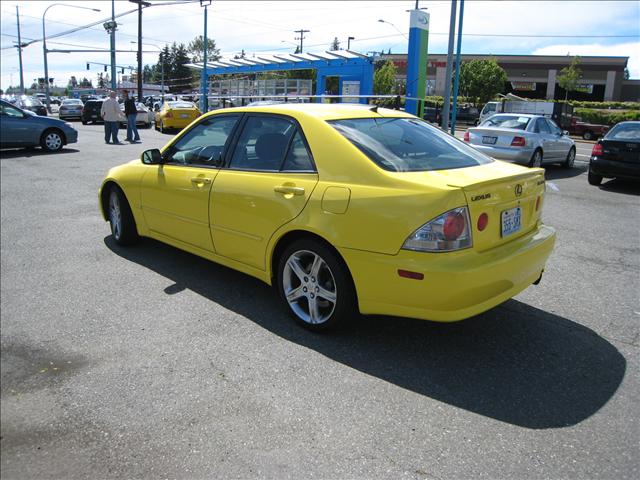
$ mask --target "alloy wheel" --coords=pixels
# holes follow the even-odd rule
[[[282,286],[286,300],[294,313],[303,321],[310,324],[321,324],[330,319],[335,309],[338,295],[334,276],[326,261],[316,253],[306,250],[299,250],[290,255],[285,265],[282,280]]]
[[[119,197],[117,191],[113,190],[110,195],[109,202],[109,217],[112,229],[112,233],[116,239],[119,239],[121,234],[122,228],[122,218],[120,206]]]

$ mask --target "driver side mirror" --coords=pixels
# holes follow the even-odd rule
[[[147,165],[158,164],[163,164],[163,159],[161,153],[159,149],[150,149],[143,152],[141,156],[141,160],[143,164],[149,164]]]

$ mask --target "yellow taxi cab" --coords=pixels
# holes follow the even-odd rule
[[[180,100],[176,101],[165,101],[155,115],[155,128],[161,132],[173,129],[181,129],[187,126],[195,119],[201,115],[201,112],[193,102]]]
[[[502,303],[540,279],[555,242],[555,229],[544,224],[541,217],[545,188],[544,171],[494,160],[424,121],[404,112],[366,106],[330,104],[280,104],[217,110],[199,118],[161,149],[146,150],[140,158],[110,169],[102,184],[98,197],[104,219],[109,222],[114,240],[124,246],[135,242],[141,236],[150,237],[253,276],[275,287],[285,308],[298,323],[313,330],[324,330],[340,324],[358,314],[383,314],[446,322],[469,318]]]

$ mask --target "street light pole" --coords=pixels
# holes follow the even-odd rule
[[[111,88],[115,91],[117,86],[116,79],[116,44],[115,33],[117,26],[115,19],[115,0],[112,0],[111,32],[110,33],[111,67]]]
[[[48,72],[47,53],[48,51],[46,45],[45,17],[45,15],[49,9],[55,6],[65,6],[69,7],[95,11],[99,12],[102,10],[93,8],[67,4],[61,3],[55,3],[48,6],[45,10],[42,17],[43,46],[45,82],[45,87],[46,107],[48,112],[50,112],[50,98],[49,79]]]
[[[200,106],[202,113],[206,113],[208,110],[208,97],[207,88],[208,84],[207,65],[208,42],[207,33],[208,7],[211,3],[211,0],[200,0],[200,6],[204,8],[204,26],[203,49],[203,67],[201,75],[201,95]]]
[[[390,25],[400,33],[404,38],[408,40],[408,38],[406,34],[399,29],[398,28],[395,24],[392,23],[383,19],[379,19],[378,22],[383,23],[389,24]]]

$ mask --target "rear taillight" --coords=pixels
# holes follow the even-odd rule
[[[470,141],[470,135],[468,131],[465,131],[463,138],[463,141],[468,142]]]
[[[402,248],[408,250],[431,252],[438,252],[458,250],[471,247],[472,241],[469,214],[467,206],[453,209],[439,216],[428,222],[410,235],[406,240]]]
[[[603,155],[603,148],[601,144],[599,143],[598,143],[594,145],[592,151],[591,156],[596,156]]]
[[[525,138],[524,137],[516,136],[512,139],[511,146],[518,147],[524,147],[526,144]]]

